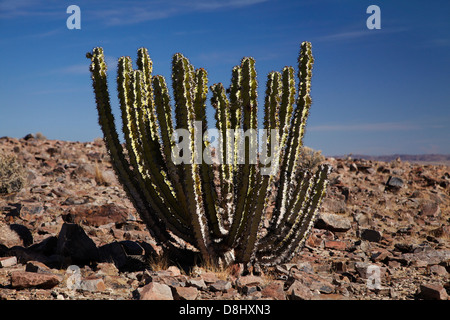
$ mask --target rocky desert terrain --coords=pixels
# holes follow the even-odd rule
[[[20,139],[6,137],[0,138],[0,154],[13,154],[24,169],[25,184],[20,191],[0,195],[0,300],[125,300],[148,299],[187,300],[287,300],[412,300],[421,299],[448,300],[450,292],[450,166],[406,162],[401,158],[388,162],[347,158],[326,158],[334,167],[327,195],[314,228],[305,246],[291,262],[245,275],[240,264],[221,270],[204,264],[188,268],[158,256],[162,250],[153,240],[117,181],[101,138],[88,143],[48,140],[41,136],[29,135]]]

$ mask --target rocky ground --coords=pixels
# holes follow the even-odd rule
[[[266,270],[259,274],[243,275],[239,264],[222,271],[206,266],[197,266],[187,271],[162,259],[154,259],[161,250],[152,239],[116,180],[101,139],[88,143],[47,140],[42,137],[28,136],[22,139],[0,138],[0,153],[14,153],[26,170],[26,186],[18,193],[0,196],[0,300],[43,300],[158,299],[191,300],[232,299],[236,300],[273,299],[349,299],[396,300],[427,299],[448,300],[450,290],[450,168],[446,166],[411,164],[400,159],[390,162],[382,162],[346,159],[326,159],[335,167],[329,189],[318,219],[306,245],[291,262]]]

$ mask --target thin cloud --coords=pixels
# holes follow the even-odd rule
[[[420,127],[416,124],[405,122],[384,122],[382,123],[367,123],[349,124],[345,125],[341,124],[331,125],[325,125],[313,126],[309,127],[309,131],[348,132],[370,132],[401,131],[405,131],[416,130]]]
[[[383,35],[397,33],[407,31],[408,29],[403,27],[393,28],[386,28],[378,30],[370,30],[364,27],[362,27],[358,30],[339,32],[320,36],[315,40],[317,41],[330,42],[335,41],[354,40],[375,35]]]
[[[108,2],[110,9],[104,9],[93,14],[98,18],[103,20],[106,25],[119,25],[134,24],[148,21],[164,19],[174,16],[203,11],[213,11],[245,7],[265,2],[269,0],[223,0],[219,1],[201,0],[195,0],[187,1],[176,0],[171,2],[165,1],[133,2],[127,2],[125,6],[122,2],[120,4],[115,1]]]

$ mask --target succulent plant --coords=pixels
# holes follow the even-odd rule
[[[313,60],[310,42],[302,42],[298,62],[299,85],[295,85],[294,68],[286,67],[280,72],[272,72],[268,75],[265,95],[262,143],[258,143],[256,132],[258,127],[257,85],[255,61],[252,57],[243,58],[240,65],[233,67],[231,85],[227,90],[220,82],[211,86],[211,103],[214,108],[218,141],[214,148],[208,136],[206,109],[208,90],[206,69],[195,69],[186,57],[179,53],[175,54],[172,61],[172,83],[174,106],[164,77],[158,75],[152,76],[152,62],[145,47],[138,50],[137,69],[133,70],[131,57],[120,57],[118,64],[117,88],[120,105],[125,149],[120,142],[111,108],[107,80],[107,69],[102,48],[95,48],[87,56],[91,61],[91,71],[100,124],[113,167],[121,184],[154,238],[170,252],[189,247],[200,254],[203,259],[221,264],[235,263],[272,265],[289,260],[304,243],[308,236],[325,193],[331,166],[322,163],[314,173],[301,165],[302,144],[306,123],[312,101],[310,95]]]

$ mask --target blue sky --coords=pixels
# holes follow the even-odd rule
[[[316,61],[312,83],[313,103],[305,137],[305,144],[328,155],[361,154],[378,155],[400,153],[412,154],[435,153],[450,153],[450,2],[443,0],[426,1],[336,0],[219,0],[129,1],[107,0],[90,1],[34,0],[0,0],[0,136],[22,137],[29,133],[42,132],[47,138],[77,141],[90,141],[102,135],[99,127],[88,67],[90,62],[84,55],[94,47],[103,46],[109,67],[110,91],[117,122],[119,118],[118,103],[115,88],[115,63],[120,56],[129,55],[135,60],[138,47],[147,47],[154,64],[154,74],[163,74],[170,83],[170,64],[173,53],[182,52],[196,68],[205,67],[211,84],[219,82],[229,85],[232,67],[240,63],[242,56],[254,56],[259,82],[259,95],[262,103],[267,73],[273,70],[280,70],[286,65],[296,66],[300,42],[311,40]],[[66,25],[68,5],[77,4],[81,10],[81,30],[69,30]],[[366,25],[368,5],[377,4],[381,10],[381,29],[369,30]]]

